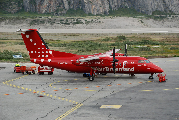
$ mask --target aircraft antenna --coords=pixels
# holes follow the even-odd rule
[[[127,43],[125,46],[125,56],[127,56]]]

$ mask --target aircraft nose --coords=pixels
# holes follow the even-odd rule
[[[156,65],[155,64],[154,68],[156,72],[156,73],[160,73],[164,72],[164,70],[158,66]]]

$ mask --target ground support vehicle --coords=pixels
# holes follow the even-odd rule
[[[52,75],[54,70],[54,68],[53,67],[43,66],[39,66],[38,69],[38,74],[40,75],[44,75],[44,72],[48,72],[48,75]]]
[[[166,74],[164,75],[160,73],[157,75],[159,78],[159,82],[166,82],[166,77],[165,79]]]
[[[21,73],[24,74],[26,73],[30,75],[31,73],[35,74],[36,66],[27,67],[25,66],[21,66],[20,69]]]
[[[22,72],[20,70],[20,66],[15,66],[14,68],[14,72],[18,73]]]

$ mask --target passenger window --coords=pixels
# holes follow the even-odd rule
[[[143,60],[139,60],[138,63],[145,63],[145,61]]]

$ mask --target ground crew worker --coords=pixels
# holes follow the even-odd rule
[[[20,65],[18,63],[14,66],[16,67],[20,67]]]

